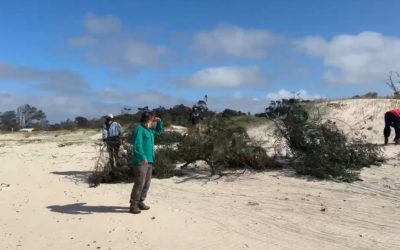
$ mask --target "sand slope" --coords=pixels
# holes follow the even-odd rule
[[[400,100],[388,99],[351,99],[347,100],[324,102],[317,105],[313,108],[310,117],[317,115],[324,121],[329,120],[333,122],[348,136],[352,138],[362,138],[372,143],[383,144],[384,113],[395,108],[400,108]],[[274,125],[272,122],[266,121],[265,125],[248,128],[249,136],[253,139],[260,141],[264,147],[268,148],[271,154],[276,153],[276,150],[285,152],[282,149],[285,145],[278,145],[274,138]],[[395,136],[393,128],[390,139],[391,143]]]
[[[364,181],[350,184],[321,181],[294,177],[291,172],[277,171],[257,174],[251,173],[214,180],[203,178],[174,178],[163,180],[154,179],[148,200],[152,208],[138,216],[127,213],[129,196],[132,184],[103,184],[96,188],[89,188],[84,180],[93,166],[96,153],[94,142],[101,135],[96,131],[71,133],[39,133],[26,138],[24,134],[0,135],[0,241],[0,249],[400,249],[400,172],[398,156],[400,148],[393,145],[386,148],[386,153],[390,158],[387,165],[364,170],[361,175]],[[58,147],[61,143],[73,142],[73,145]]]

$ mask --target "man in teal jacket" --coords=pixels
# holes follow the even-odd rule
[[[136,214],[140,213],[142,209],[147,211],[150,207],[144,204],[145,199],[150,186],[152,174],[152,166],[155,160],[154,141],[154,134],[159,135],[164,132],[164,128],[162,120],[149,111],[145,111],[141,117],[141,124],[135,128],[132,134],[133,151],[132,160],[134,167],[134,185],[131,193],[130,204],[130,212]],[[157,122],[157,123],[154,129],[153,122]]]

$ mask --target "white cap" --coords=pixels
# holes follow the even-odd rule
[[[113,119],[114,117],[114,115],[110,113],[107,115],[108,118]]]

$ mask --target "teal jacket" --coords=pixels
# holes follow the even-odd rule
[[[132,143],[133,147],[132,162],[133,164],[137,165],[145,160],[149,163],[154,163],[155,158],[154,143],[154,135],[161,135],[164,131],[164,126],[161,120],[156,125],[155,129],[148,129],[145,125],[141,124],[136,127],[133,131],[132,136]]]

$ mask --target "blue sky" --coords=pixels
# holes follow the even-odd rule
[[[19,105],[27,103],[37,106],[45,111],[52,122],[81,115],[95,117],[111,112],[117,113],[124,106],[135,107],[148,105],[153,108],[161,105],[169,107],[181,103],[190,105],[208,93],[211,108],[219,110],[227,107],[254,112],[262,111],[270,99],[291,97],[293,91],[300,91],[303,98],[336,98],[376,91],[383,95],[391,92],[384,84],[387,72],[400,69],[400,21],[398,14],[400,2],[388,0],[304,1],[146,1],[0,1],[0,111],[15,109]]]

